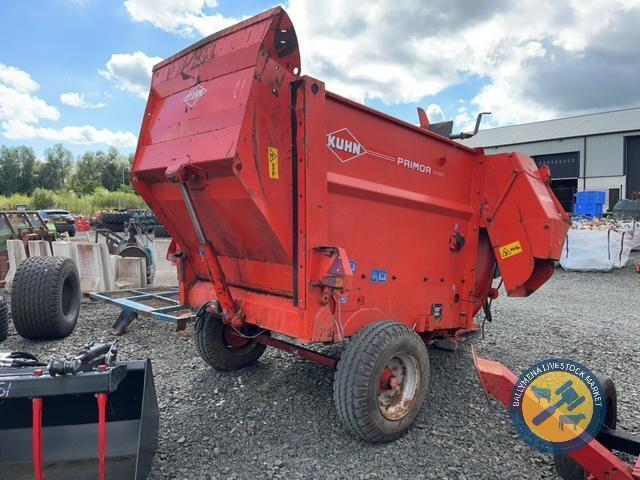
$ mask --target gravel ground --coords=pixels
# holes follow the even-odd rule
[[[494,304],[494,322],[488,326],[486,339],[471,338],[455,353],[430,348],[432,379],[425,406],[412,430],[396,442],[384,445],[368,445],[348,437],[337,423],[332,397],[332,371],[270,348],[257,365],[232,373],[218,373],[204,365],[197,355],[190,330],[177,335],[169,325],[145,319],[137,321],[120,341],[120,359],[152,358],[161,413],[159,448],[152,474],[153,479],[264,478],[307,478],[544,479],[557,479],[550,457],[534,451],[517,438],[506,411],[495,402],[486,403],[472,365],[470,344],[475,344],[481,356],[501,361],[517,373],[536,361],[555,356],[572,358],[615,379],[619,395],[619,428],[638,433],[640,429],[640,387],[637,382],[640,336],[637,324],[639,275],[630,267],[608,273],[569,273],[558,270],[549,283],[528,299],[499,298]],[[99,303],[84,303],[76,332],[62,341],[33,343],[12,334],[2,346],[2,350],[28,350],[44,358],[74,353],[91,338],[109,339],[109,327],[119,310]]]

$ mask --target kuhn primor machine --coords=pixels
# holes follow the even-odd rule
[[[203,359],[217,369],[236,369],[256,361],[268,346],[284,349],[336,369],[334,395],[339,417],[350,432],[371,442],[395,439],[410,426],[422,405],[430,373],[426,344],[440,338],[453,343],[462,334],[479,329],[475,316],[497,294],[491,283],[498,268],[509,296],[528,296],[550,278],[568,227],[568,218],[549,187],[549,170],[538,170],[532,159],[520,154],[485,155],[481,149],[471,149],[433,131],[423,111],[417,127],[326,91],[321,80],[302,75],[296,34],[287,13],[277,7],[206,38],[155,66],[132,173],[133,184],[174,239],[170,253],[179,267],[179,302],[200,311],[195,325],[197,346]],[[346,342],[339,360],[297,344]]]

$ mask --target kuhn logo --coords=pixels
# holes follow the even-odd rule
[[[343,129],[327,134],[327,146],[341,162],[345,163],[368,152],[367,151],[348,129],[344,128]]]
[[[200,85],[195,85],[197,86],[191,88],[188,92],[184,99],[184,101],[189,107],[193,107],[199,100],[202,97],[207,93],[206,89]]]
[[[327,147],[337,158],[341,163],[346,163],[365,154],[394,164],[399,167],[401,167],[427,175],[444,176],[444,172],[433,170],[431,166],[421,161],[416,161],[401,156],[375,151],[371,149],[366,149],[347,128],[343,128],[327,134]]]

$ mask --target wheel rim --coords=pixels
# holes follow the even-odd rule
[[[223,337],[225,345],[230,348],[235,349],[240,349],[247,346],[251,341],[251,339],[244,337],[240,335],[227,325],[224,325],[223,333]]]
[[[418,396],[420,381],[419,368],[417,360],[411,355],[404,353],[397,353],[386,364],[380,375],[378,385],[378,394],[377,398],[379,410],[384,417],[390,420],[398,420],[406,416],[411,410],[415,403]]]
[[[63,315],[68,316],[73,311],[74,305],[74,300],[75,287],[73,279],[71,276],[64,279],[62,290],[61,303]]]

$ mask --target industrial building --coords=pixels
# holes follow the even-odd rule
[[[610,211],[620,198],[636,198],[640,193],[640,108],[625,109],[531,123],[480,130],[477,135],[462,142],[467,145],[484,147],[487,154],[517,151],[532,156],[538,165],[548,164],[552,174],[552,188],[567,211],[572,211],[576,191],[604,191],[606,195],[604,209]]]

